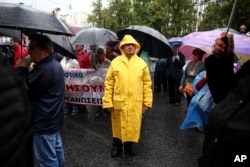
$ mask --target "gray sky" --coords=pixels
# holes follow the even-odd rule
[[[5,3],[17,3],[22,2],[26,5],[31,6],[38,9],[42,10],[51,11],[54,9],[59,7],[61,10],[61,14],[69,14],[72,12],[78,12],[80,11],[84,12],[89,13],[91,12],[93,8],[92,5],[93,0],[0,0],[0,2]],[[102,0],[104,8],[105,7],[106,7],[108,3],[107,0]],[[69,7],[71,3],[71,11]]]

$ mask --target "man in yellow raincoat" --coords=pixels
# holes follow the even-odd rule
[[[152,83],[149,70],[147,65],[144,60],[138,57],[136,53],[140,50],[140,46],[138,42],[130,35],[125,35],[120,43],[119,49],[122,54],[114,59],[111,63],[106,76],[105,83],[105,92],[102,100],[103,104],[103,108],[108,108],[111,113],[112,128],[113,142],[111,152],[111,157],[116,157],[121,154],[122,150],[123,142],[124,144],[124,152],[133,155],[137,155],[137,144],[139,140],[140,136],[142,119],[143,114],[147,109],[152,107],[152,101],[153,101],[151,84]]]

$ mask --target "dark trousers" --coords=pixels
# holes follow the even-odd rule
[[[113,138],[113,143],[112,144],[113,146],[118,148],[121,149],[122,149],[122,144],[121,140],[117,138]]]
[[[175,79],[172,77],[168,77],[168,87],[169,97],[171,102],[177,102],[179,103],[181,99],[181,92],[179,90],[181,79]]]
[[[194,96],[191,96],[187,94],[186,93],[187,103],[187,107],[188,107],[193,97]]]

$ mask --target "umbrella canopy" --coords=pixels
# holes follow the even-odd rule
[[[182,37],[173,37],[168,40],[168,41],[171,47],[175,46],[176,45],[181,45],[182,43]]]
[[[70,42],[69,38],[63,35],[57,35],[44,33],[43,35],[47,35],[51,40],[53,43],[54,47],[54,51],[59,53],[65,56],[71,57],[72,58],[76,58],[76,57],[74,53],[74,49],[71,43]],[[3,36],[15,38],[21,39],[20,30],[8,29],[4,28],[0,28],[0,36]]]
[[[75,52],[73,47],[70,41],[69,37],[67,37],[63,35],[43,34],[46,35],[50,38],[54,45],[54,51],[63,55],[64,56],[70,57],[72,58],[76,58]]]
[[[93,45],[100,45],[104,46],[106,45],[108,41],[117,41],[118,39],[118,38],[115,32],[112,31],[104,28],[91,27],[87,27],[82,29],[75,34],[75,36],[71,37],[70,42],[71,40],[72,45],[82,44]]]
[[[21,31],[19,30],[10,29],[4,28],[0,28],[0,36],[2,36],[16,38],[20,39],[20,38],[24,37],[23,34],[21,36]]]
[[[216,38],[220,37],[221,33],[224,32],[225,32],[225,28],[218,28],[220,29],[209,30],[211,31],[206,31],[194,32],[187,35],[182,38],[182,40],[183,44],[181,46],[179,50],[188,58],[186,59],[192,59],[192,52],[194,48],[199,48],[204,51],[208,54],[211,54],[212,52],[212,46],[214,45]],[[236,30],[230,29],[228,33],[233,34],[234,38],[234,51],[237,53],[246,54],[250,54],[250,38],[246,35],[238,34]]]
[[[119,39],[122,39],[124,35],[129,34],[133,36],[140,44],[141,45],[141,49],[138,54],[142,53],[142,51],[146,51],[148,52],[150,57],[162,58],[166,58],[172,55],[173,53],[171,48],[166,37],[158,31],[150,27],[138,25],[134,25],[136,26],[131,26],[121,30],[117,32]]]
[[[204,57],[203,55],[203,59],[204,61],[206,57],[207,58],[211,53],[212,55],[212,46],[202,45],[186,44],[182,44],[179,49],[180,52],[185,56],[187,60],[192,60],[193,57],[192,56],[193,50],[197,48],[198,48],[204,51],[205,53]]]
[[[63,24],[61,20],[57,19],[54,15],[48,13],[42,12],[41,11],[25,5],[23,4],[22,4],[0,3],[0,28],[18,29],[24,32],[42,32],[51,34],[72,35],[74,34],[68,29],[66,25]]]
[[[72,26],[68,26],[71,31],[75,34],[83,28],[83,27]]]

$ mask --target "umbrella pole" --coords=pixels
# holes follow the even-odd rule
[[[228,33],[233,19],[236,9],[237,4],[237,0],[235,0],[233,6],[230,16],[227,27],[227,33]]]
[[[23,36],[23,30],[21,28],[21,39],[20,37],[21,43],[21,56],[20,56],[22,59],[22,54],[23,42],[22,40]]]
[[[235,0],[233,6],[230,16],[228,23],[227,28],[226,34],[228,34],[231,24],[232,23],[233,17],[235,13],[237,2],[237,0]],[[225,52],[227,52],[228,43],[228,39],[227,36],[223,37],[222,39],[226,45],[226,46],[225,49],[226,47]]]

